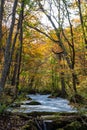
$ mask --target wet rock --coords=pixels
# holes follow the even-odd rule
[[[59,113],[61,114],[56,115],[58,114],[55,115],[55,114],[52,116],[42,116],[43,120],[44,124],[45,122],[45,128],[46,126],[47,130],[86,130],[87,128],[87,124],[84,124],[83,121],[87,122],[87,118],[84,116],[82,116],[77,113]],[[51,123],[49,122],[51,119],[52,122]],[[48,121],[45,121],[46,120]]]
[[[51,95],[47,98],[56,98],[56,96]]]
[[[51,113],[50,112],[50,116],[48,115],[42,116],[37,113],[36,117],[35,115],[33,116],[25,114],[22,115],[20,112],[20,114],[16,113],[17,114],[9,114],[1,115],[0,118],[0,130],[14,130],[12,129],[19,130],[86,130],[87,128],[87,118],[86,116],[82,116],[76,113],[77,114],[73,113],[59,113],[53,114],[53,117]]]
[[[25,104],[26,105],[41,105],[41,103],[36,101],[31,101]]]
[[[12,108],[17,108],[21,106],[21,103],[14,103],[9,106]]]
[[[32,100],[28,95],[27,100]]]

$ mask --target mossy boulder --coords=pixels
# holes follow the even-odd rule
[[[34,121],[33,120],[29,120],[29,121],[26,125],[21,128],[21,130],[38,130],[36,125]]]
[[[22,130],[28,130],[30,126],[28,124],[24,126],[23,125]]]
[[[28,100],[33,100],[29,97],[29,96],[25,98]]]
[[[33,123],[32,125],[27,125],[23,126],[21,130],[38,130],[34,125],[33,127]]]
[[[41,103],[36,101],[32,101],[28,103],[25,104],[28,105],[41,105]]]
[[[33,100],[28,96],[27,98],[26,94],[28,93],[22,93],[19,95],[18,96],[16,100],[16,102],[18,102],[28,100]]]
[[[77,121],[73,121],[75,122],[71,122],[71,123],[66,125],[64,129],[65,130],[79,130],[81,127],[81,123]]]
[[[21,103],[17,102],[12,104],[9,106],[12,108],[19,108],[21,105]]]

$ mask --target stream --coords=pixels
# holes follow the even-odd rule
[[[77,110],[73,107],[69,105],[69,101],[67,99],[59,98],[60,97],[54,98],[47,98],[51,95],[47,95],[33,94],[28,94],[30,95],[26,95],[26,96],[31,98],[33,101],[36,101],[42,104],[40,105],[30,105],[26,104],[32,101],[29,100],[23,101],[21,106],[17,108],[11,108],[11,107],[7,110],[13,112],[17,112],[28,113],[36,111],[37,112],[76,112]]]

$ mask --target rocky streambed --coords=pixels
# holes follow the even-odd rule
[[[50,95],[46,95],[34,94],[29,94],[31,95],[27,95],[27,100],[29,97],[29,99],[31,98],[32,100],[28,100],[22,101],[19,103],[15,103],[10,106],[8,110],[9,111],[14,112],[12,113],[16,112],[27,113],[36,112],[34,111],[39,112],[75,112],[77,111],[75,107],[74,109],[74,107],[69,105],[69,101],[65,99],[57,97],[58,98],[49,98]]]
[[[77,109],[69,105],[69,101],[65,99],[61,98],[49,98],[49,95],[43,95],[38,94],[34,95],[27,95],[27,100],[19,102],[14,102],[7,110],[5,114],[0,115],[0,130],[86,130],[87,128],[87,117],[81,114],[80,115],[78,111],[77,113]]]
[[[57,113],[47,112],[49,113],[45,112],[31,112],[33,113],[25,114],[21,114],[23,113],[19,114],[17,113],[13,114],[9,113],[9,114],[0,115],[0,130],[87,130],[87,117],[85,116],[80,115],[77,113]]]

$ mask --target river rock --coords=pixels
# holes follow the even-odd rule
[[[19,108],[21,105],[21,103],[14,103],[9,106],[12,108]]]
[[[25,104],[26,105],[41,105],[41,103],[36,101],[31,101]]]
[[[27,96],[27,100],[33,100],[28,96]]]

